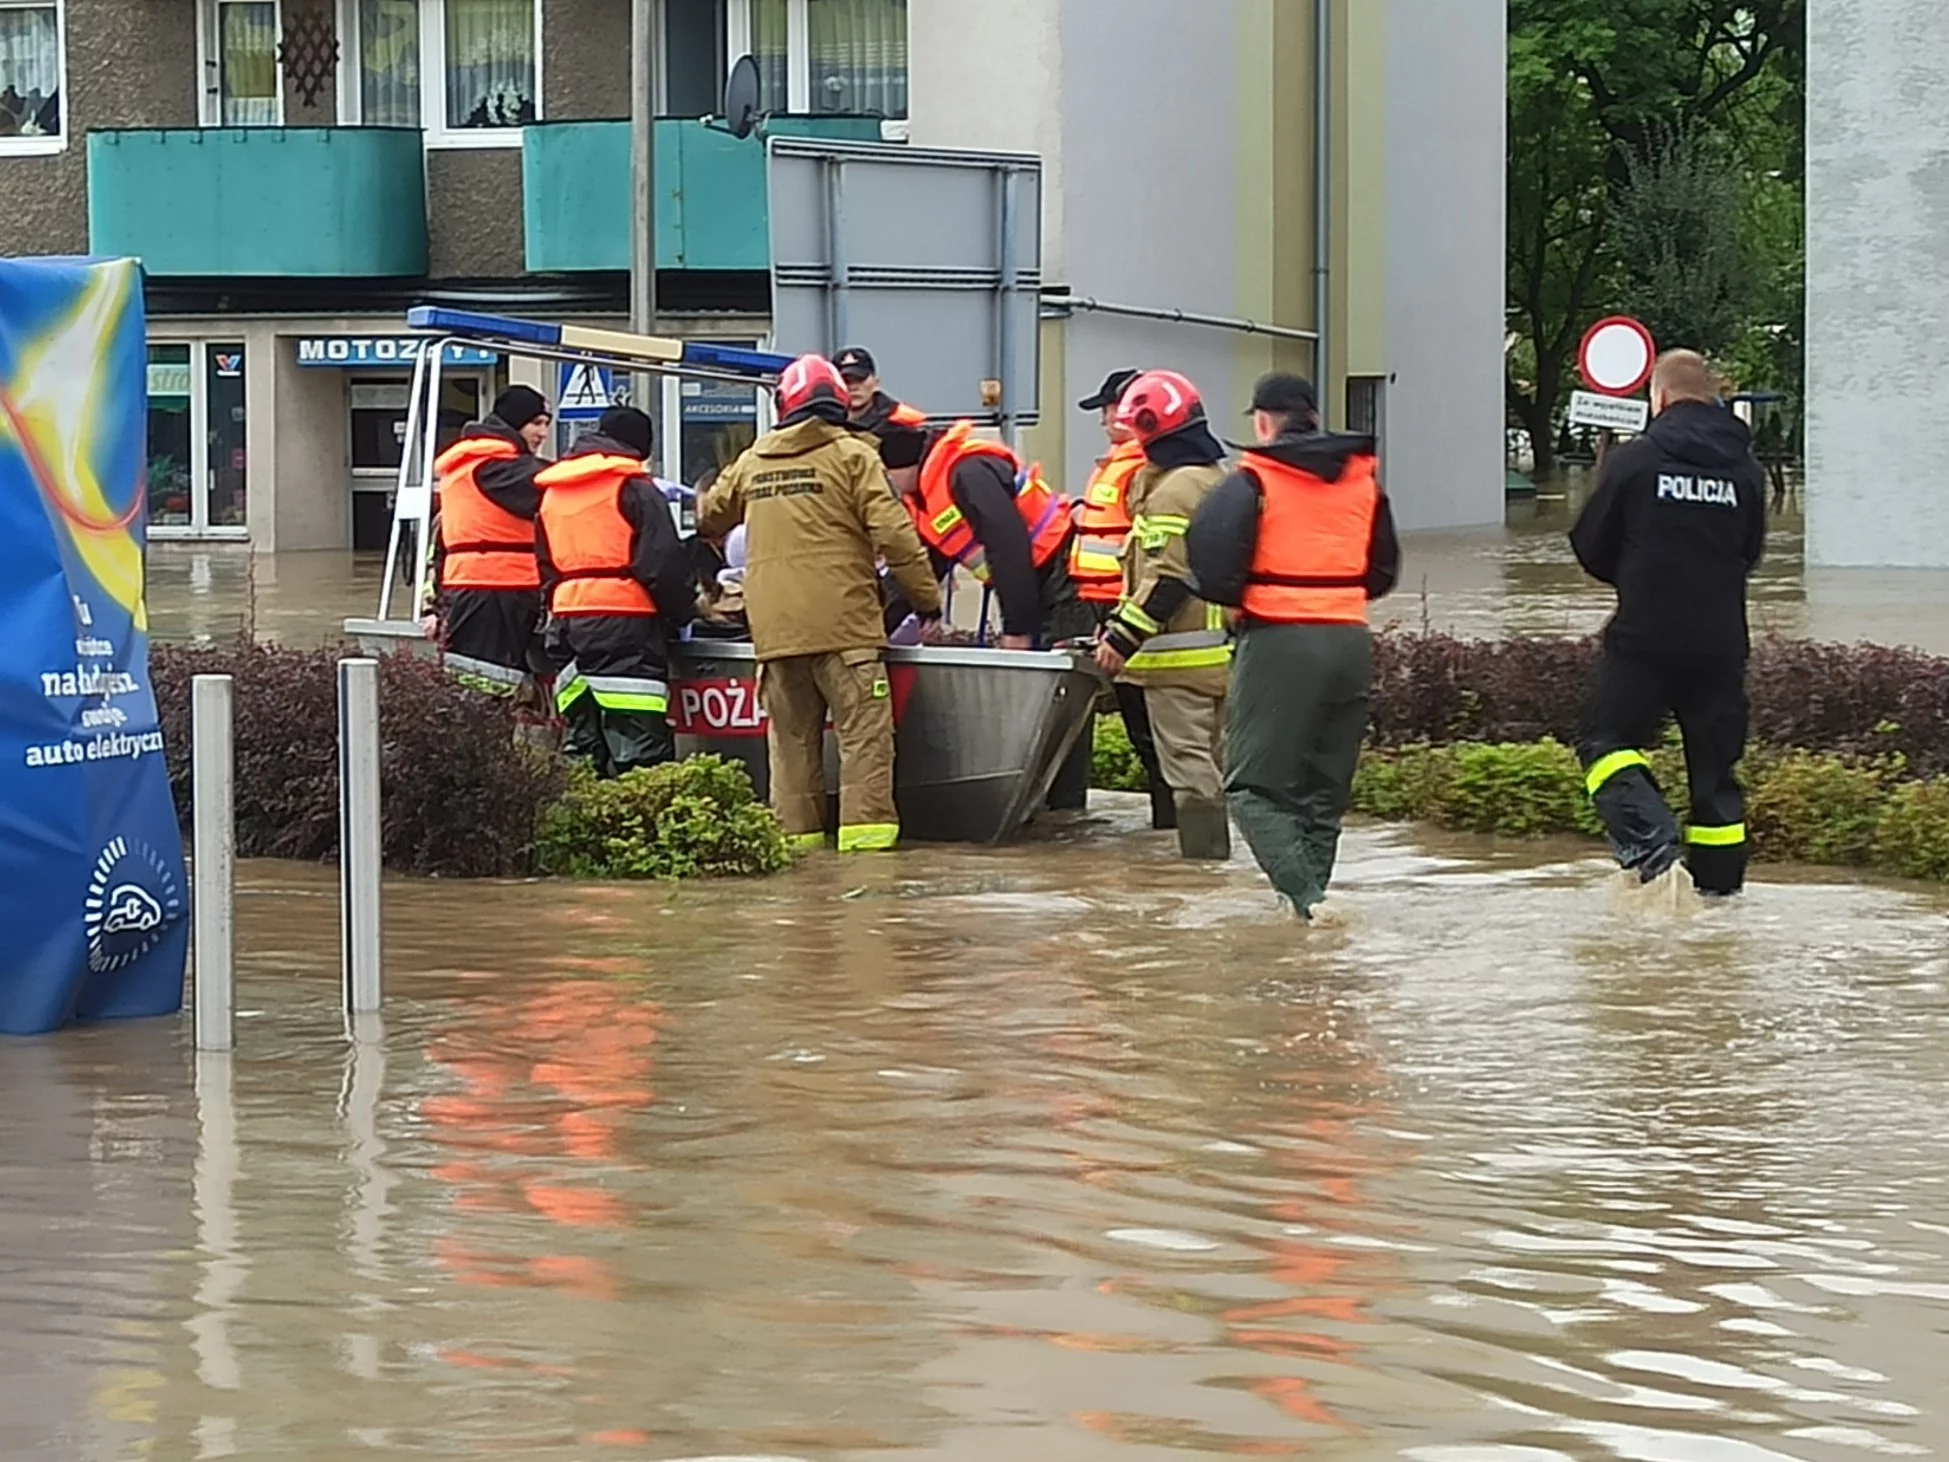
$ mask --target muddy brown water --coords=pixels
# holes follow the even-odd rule
[[[0,1045],[0,1456],[67,1458],[794,1458],[812,1462],[1106,1462],[1235,1457],[1744,1462],[1936,1455],[1949,1448],[1949,897],[1808,875],[1762,882],[1744,902],[1673,924],[1620,916],[1585,845],[1526,847],[1364,828],[1349,839],[1342,929],[1304,934],[1280,918],[1248,863],[1187,872],[1124,797],[1082,822],[1008,849],[916,849],[882,860],[821,859],[770,882],[661,888],[390,883],[387,1012],[348,1041],[338,1012],[335,885],[330,871],[266,864],[243,869],[238,1052],[198,1061],[173,1021]]]

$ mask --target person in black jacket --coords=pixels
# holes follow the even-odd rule
[[[647,463],[654,446],[652,419],[634,407],[614,407],[558,462],[537,476],[543,499],[537,519],[536,556],[550,611],[549,650],[557,668],[556,703],[569,724],[564,749],[570,756],[589,760],[606,777],[675,759],[675,742],[667,720],[669,648],[696,615],[697,594],[692,561]]]
[[[1207,495],[1193,518],[1186,543],[1192,573],[1203,598],[1238,610],[1238,641],[1232,664],[1226,744],[1226,791],[1230,810],[1269,881],[1300,919],[1310,921],[1330,882],[1370,706],[1373,657],[1367,604],[1391,591],[1399,578],[1400,554],[1390,506],[1378,480],[1375,442],[1370,436],[1321,433],[1314,389],[1304,378],[1275,372],[1258,382],[1251,402],[1257,445],[1245,449],[1240,467]]]
[[[1736,772],[1748,732],[1744,678],[1749,649],[1746,585],[1764,550],[1766,480],[1746,426],[1720,404],[1713,375],[1701,355],[1681,349],[1659,357],[1652,380],[1653,420],[1645,434],[1610,451],[1599,473],[1597,487],[1571,533],[1571,544],[1586,572],[1617,590],[1617,610],[1603,633],[1603,655],[1579,747],[1589,791],[1620,863],[1649,884],[1681,859],[1680,830],[1649,769],[1643,749],[1655,743],[1665,717],[1675,714],[1684,740],[1691,811],[1681,846],[1699,891],[1724,896],[1742,888],[1747,855],[1743,794]]]

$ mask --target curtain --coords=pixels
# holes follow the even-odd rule
[[[749,14],[750,34],[750,52],[760,72],[760,112],[785,112],[789,110],[788,21],[788,0],[750,0]]]
[[[229,0],[218,5],[221,123],[227,126],[269,126],[278,122],[277,7],[273,0]]]
[[[59,60],[56,9],[53,5],[0,8],[0,136],[59,136]]]
[[[417,128],[421,127],[420,23],[417,0],[360,0],[358,34],[360,54],[361,121],[366,125]]]
[[[447,125],[454,128],[517,127],[535,120],[535,0],[445,0]]]
[[[810,84],[810,110],[814,113],[843,114],[903,118],[907,116],[907,0],[808,0]]]

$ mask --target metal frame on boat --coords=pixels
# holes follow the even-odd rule
[[[1042,804],[1063,762],[1086,732],[1102,678],[1087,655],[1067,650],[1033,652],[953,647],[894,647],[886,652],[897,723],[896,796],[906,834],[921,841],[999,842],[1016,833]],[[416,364],[378,615],[346,620],[345,633],[368,651],[438,655],[415,616],[392,617],[402,551],[414,552],[413,607],[424,601],[428,566],[424,535],[432,521],[439,394],[448,345],[485,346],[505,354],[600,366],[612,370],[771,385],[790,358],[763,351],[420,306],[408,313],[408,324],[431,335]],[[765,725],[758,699],[756,649],[747,642],[698,639],[682,645],[671,666],[671,718],[681,753],[718,753],[745,765],[762,797],[768,785]],[[836,753],[827,735],[827,785],[836,787]]]

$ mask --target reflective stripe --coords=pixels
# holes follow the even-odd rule
[[[801,834],[788,834],[785,840],[789,849],[794,852],[801,852],[821,850],[826,846],[826,834],[821,831]]]
[[[1140,606],[1130,601],[1126,601],[1117,608],[1116,616],[1144,636],[1157,635],[1163,629],[1163,625],[1146,613]]]
[[[897,846],[900,829],[896,824],[865,824],[840,827],[838,838],[838,849],[841,853],[890,851]]]
[[[1715,827],[1695,826],[1687,828],[1685,836],[1687,844],[1700,847],[1735,847],[1743,845],[1747,840],[1746,826],[1742,823]]]
[[[936,533],[944,535],[964,521],[962,511],[957,507],[951,506],[934,516],[931,522]]]
[[[667,712],[668,687],[664,681],[643,677],[605,676],[584,676],[583,680],[600,705],[607,709],[661,713]]]
[[[443,655],[443,666],[456,676],[518,688],[528,679],[524,671],[448,651]]]
[[[581,677],[578,667],[573,661],[556,675],[554,686],[555,701],[558,711],[565,713],[584,695],[589,693],[589,686]]]
[[[1594,797],[1608,782],[1621,773],[1633,767],[1650,768],[1650,762],[1642,752],[1635,750],[1622,750],[1603,756],[1591,765],[1586,775],[1586,792]]]
[[[1171,537],[1183,537],[1188,531],[1190,519],[1177,515],[1147,516],[1140,515],[1133,519],[1132,530],[1142,548],[1149,552],[1156,552],[1162,549]]]
[[[1108,577],[1121,577],[1121,558],[1114,541],[1096,537],[1079,537],[1072,561],[1072,570]]]
[[[1147,641],[1143,649],[1129,660],[1126,668],[1133,671],[1157,669],[1190,669],[1225,665],[1232,659],[1232,641],[1224,632],[1207,630],[1158,635]]]
[[[890,695],[890,681],[883,673],[872,683],[871,694],[874,699],[887,699]]]

